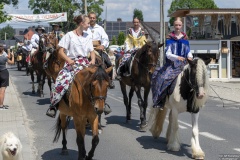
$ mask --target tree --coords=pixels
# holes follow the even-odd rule
[[[112,45],[116,45],[116,37],[114,35],[112,38],[112,44],[111,42]]]
[[[67,17],[68,21],[67,22],[63,22],[62,27],[63,25],[63,31],[65,31],[65,32],[73,29],[77,26],[75,24],[73,21],[74,16],[85,13],[84,8],[84,1],[76,0],[33,0],[29,0],[29,5],[28,7],[32,10],[34,14],[55,13],[63,12],[67,12]],[[104,2],[104,0],[100,0],[96,2],[93,0],[87,0],[87,6],[88,4],[87,10],[96,12],[98,18],[100,16],[103,11],[100,6],[103,6]]]
[[[143,21],[143,14],[141,10],[135,9],[134,8],[133,14],[133,18],[137,18],[136,17],[141,21]]]
[[[203,8],[209,9],[218,8],[214,1],[215,0],[190,0],[192,1],[188,0],[173,0],[171,4],[169,11],[168,9],[168,14],[170,14],[179,9],[205,9]],[[169,20],[171,27],[173,24],[173,20],[174,22],[173,18],[169,18],[171,19]]]
[[[4,10],[3,12],[4,6],[5,4],[9,5],[12,4],[15,8],[17,6],[18,2],[18,0],[1,0],[0,5],[0,23],[6,22],[7,20],[11,20],[11,19],[7,14]]]
[[[125,40],[125,36],[124,32],[120,32],[117,39],[117,44],[119,45],[123,45]]]
[[[7,26],[1,29],[0,31],[0,35],[1,39],[5,39],[5,33],[6,35],[6,39],[12,39],[13,35],[14,37],[15,32],[13,28],[9,25],[7,25]]]

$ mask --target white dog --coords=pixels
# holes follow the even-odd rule
[[[19,155],[22,149],[22,145],[20,141],[12,132],[7,132],[9,133],[5,133],[2,137],[1,135],[0,142],[0,160],[19,160]]]

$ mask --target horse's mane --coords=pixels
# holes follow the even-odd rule
[[[105,80],[109,82],[110,80],[108,75],[105,70],[102,66],[103,65],[98,65],[97,67],[97,71],[93,74],[92,79],[92,80],[96,80],[96,79],[100,81],[100,85],[104,79]]]
[[[208,89],[209,83],[207,73],[207,68],[204,61],[200,58],[194,58],[195,61],[197,61],[196,74],[197,85],[200,87],[203,87],[206,95],[201,99],[197,99],[196,94],[194,97],[194,102],[195,102],[193,106],[197,108],[200,107],[201,107],[205,104],[208,97]],[[188,69],[190,73],[191,69],[191,68],[189,64],[185,66],[183,72]],[[190,74],[189,75],[190,77]]]

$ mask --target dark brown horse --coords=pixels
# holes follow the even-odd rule
[[[146,112],[148,104],[148,96],[150,91],[151,83],[151,75],[154,71],[160,54],[159,48],[163,46],[163,44],[159,45],[158,45],[154,42],[149,41],[140,49],[136,52],[134,57],[132,61],[131,76],[127,77],[122,77],[120,81],[121,90],[123,95],[124,103],[126,107],[126,121],[128,124],[131,119],[131,102],[133,95],[134,91],[136,92],[138,99],[138,103],[140,110],[140,118],[141,122],[140,127],[140,131],[145,131],[147,125],[146,118]],[[126,86],[130,86],[129,96],[127,96]],[[141,94],[141,90],[142,86],[144,89],[144,97],[142,98]],[[117,66],[118,68],[120,62],[122,58],[120,58],[117,62],[116,68]]]
[[[29,65],[29,71],[31,76],[32,84],[32,93],[35,93],[34,78],[34,72],[36,73],[37,77],[38,88],[37,91],[40,95],[40,97],[44,97],[43,90],[44,87],[46,76],[48,80],[48,84],[51,91],[51,79],[48,75],[47,77],[45,70],[43,69],[44,53],[46,52],[45,41],[44,37],[40,37],[39,40],[39,46],[37,50],[32,57],[32,64],[31,68]]]
[[[74,79],[70,88],[69,99],[68,105],[63,99],[59,103],[59,109],[60,113],[56,127],[56,134],[53,142],[59,141],[58,140],[62,130],[63,132],[63,137],[62,142],[63,146],[62,150],[62,154],[67,154],[67,148],[66,144],[67,144],[66,136],[67,120],[67,116],[73,117],[75,128],[77,135],[76,141],[78,146],[78,160],[86,159],[90,159],[94,156],[94,152],[99,142],[98,131],[98,114],[101,114],[103,112],[105,104],[105,100],[107,96],[107,91],[109,84],[109,80],[108,73],[113,69],[111,67],[105,70],[101,66],[90,66],[85,68],[77,73]],[[92,147],[87,156],[86,155],[85,144],[84,140],[85,132],[85,127],[88,119],[92,129]]]

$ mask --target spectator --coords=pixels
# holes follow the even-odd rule
[[[6,87],[9,86],[9,73],[6,67],[6,63],[10,64],[14,64],[14,56],[12,51],[11,53],[9,49],[8,51],[8,55],[5,51],[4,53],[4,49],[3,44],[0,44],[0,110],[4,110],[8,109],[8,107],[4,105],[3,105],[5,93]],[[11,61],[10,59],[11,57]]]

